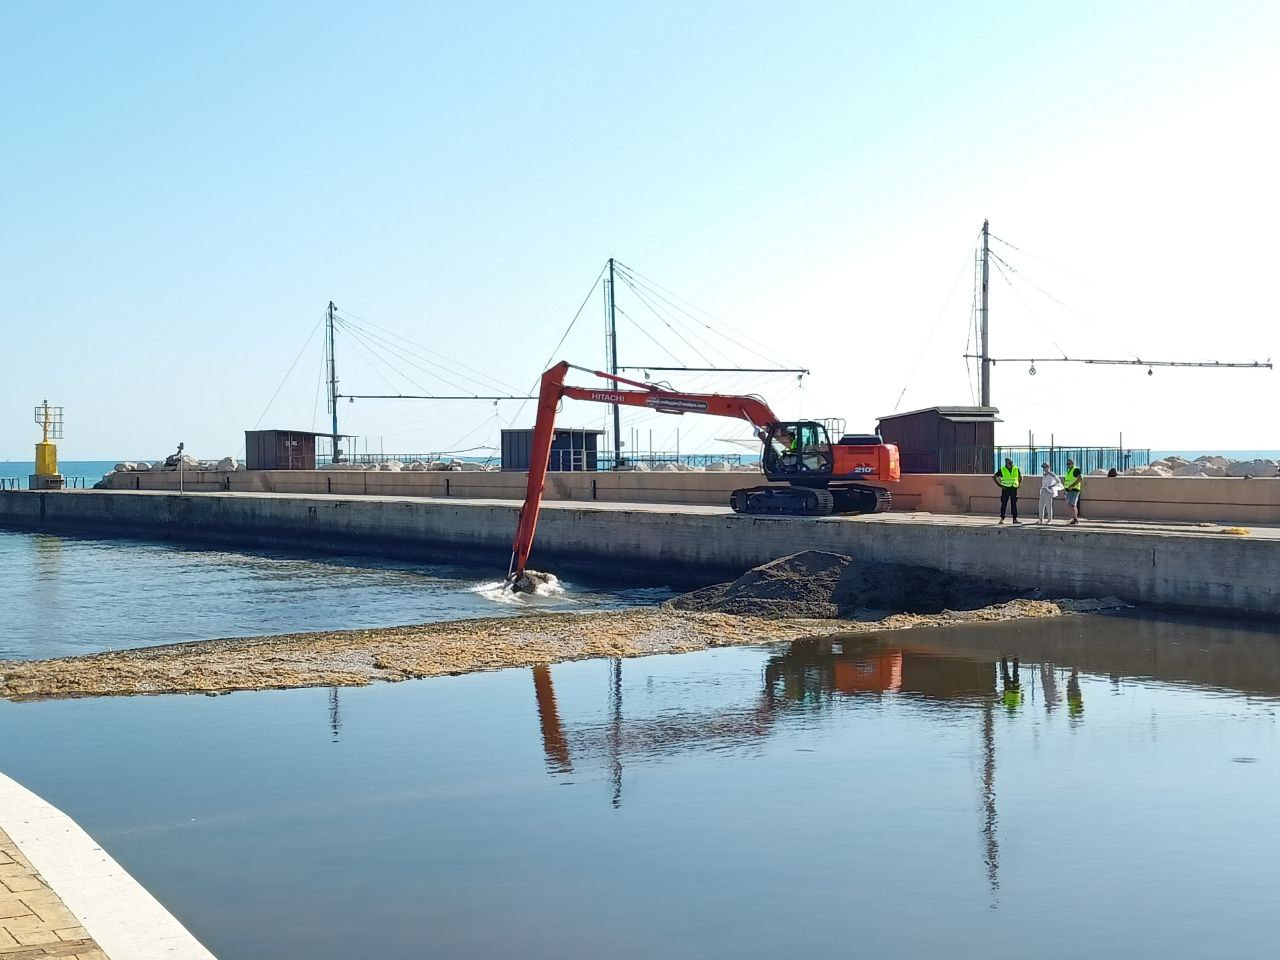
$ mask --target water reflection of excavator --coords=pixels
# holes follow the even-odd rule
[[[982,757],[978,786],[982,811],[981,835],[984,867],[993,898],[999,894],[999,852],[995,784],[995,704],[1002,698],[992,661],[941,656],[931,651],[913,651],[872,638],[845,637],[798,640],[765,663],[762,692],[755,702],[709,709],[663,710],[654,717],[622,719],[621,660],[611,662],[608,721],[569,731],[560,716],[548,665],[533,668],[536,703],[548,771],[565,774],[573,770],[573,758],[605,760],[611,772],[614,807],[621,805],[623,756],[650,757],[732,742],[745,743],[768,736],[777,720],[792,714],[820,711],[839,698],[893,694],[934,702],[948,702],[979,708]],[[1005,665],[1003,691],[1008,692],[1011,676]]]
[[[638,407],[669,414],[702,414],[745,420],[752,424],[763,445],[761,465],[767,480],[786,485],[767,485],[733,490],[729,506],[737,513],[772,515],[819,516],[835,513],[867,513],[888,510],[893,499],[883,484],[900,479],[898,448],[872,435],[845,435],[843,421],[782,421],[759,397],[680,392],[655,384],[636,381],[560,362],[545,372],[541,381],[525,499],[518,523],[508,577],[519,588],[533,541],[554,437],[554,420],[559,404],[564,398]],[[584,371],[609,381],[605,387],[578,387],[563,383],[569,368]]]
[[[797,640],[765,663],[762,688],[755,700],[733,705],[666,707],[652,716],[622,719],[620,661],[614,661],[611,673],[609,722],[568,729],[560,717],[549,666],[533,667],[535,695],[548,770],[558,772],[571,771],[574,759],[629,754],[650,756],[735,741],[745,743],[768,735],[777,721],[788,715],[812,711],[837,698],[864,695],[902,694],[925,700],[981,703],[996,696],[994,674],[990,662],[945,657],[910,650],[875,639],[846,637]]]

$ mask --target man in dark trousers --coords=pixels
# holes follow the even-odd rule
[[[1006,517],[1006,510],[1012,513],[1012,524],[1019,524],[1017,504],[1017,494],[1021,479],[1021,474],[1019,468],[1015,466],[1011,458],[1005,458],[1003,465],[992,477],[1001,489],[1000,518],[999,523],[1003,524]]]

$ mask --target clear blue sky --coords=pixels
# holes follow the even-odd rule
[[[799,391],[790,378],[682,378],[688,388],[761,391],[786,415],[842,416],[860,430],[894,408],[970,401],[964,360],[971,287],[967,261],[983,217],[1022,251],[1003,252],[1071,311],[993,278],[993,352],[1160,356],[1280,360],[1273,275],[1280,258],[1275,44],[1280,5],[1269,3],[1162,3],[651,3],[647,4],[7,3],[1,9],[4,215],[0,244],[4,373],[0,381],[0,457],[30,458],[32,405],[45,396],[68,410],[63,458],[160,457],[181,441],[202,458],[237,453],[328,301],[519,387],[532,383],[607,256],[614,255],[814,373]],[[1278,447],[1276,375],[1081,369],[1065,365],[1036,376],[999,366],[994,389],[1008,443],[1036,436],[1169,447]],[[344,404],[344,424],[388,448],[412,452],[495,441],[498,424],[529,421],[512,406]],[[263,426],[317,426],[318,337],[268,410]],[[584,365],[603,362],[603,325],[597,297],[561,352]],[[396,375],[344,347],[343,388],[383,393]],[[683,417],[681,448],[722,449],[744,429]],[[656,363],[654,344],[624,325],[623,359]],[[632,424],[657,446],[670,445],[674,421],[649,417]],[[648,332],[689,364],[698,360],[649,315]],[[564,422],[601,424],[603,408],[568,409]]]

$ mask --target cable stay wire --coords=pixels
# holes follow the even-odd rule
[[[314,326],[277,387],[271,396],[261,414],[254,425],[255,431],[267,414],[314,337],[325,320],[322,316]]]
[[[417,369],[450,384],[462,392],[475,394],[477,387],[485,391],[507,391],[509,387],[495,380],[482,380],[453,368],[432,358],[386,338],[366,327],[351,322],[345,318],[337,317],[338,322],[346,324],[347,331],[360,333],[366,346],[380,355],[386,354],[398,361],[409,363]],[[468,388],[456,383],[458,379],[468,381],[476,386]]]
[[[625,282],[636,295],[640,302],[646,306],[662,324],[666,326],[679,340],[691,349],[696,356],[709,366],[717,365],[700,351],[685,337],[661,314],[653,306],[631,281],[626,278],[625,274],[621,274]]]
[[[578,321],[595,291],[602,281],[607,268],[607,264],[601,270],[593,282],[559,340],[542,365],[543,370],[548,369],[555,360],[557,355]],[[534,382],[534,390],[537,386],[537,378]]]
[[[495,384],[505,390],[514,390],[514,388],[484,372],[446,355],[384,326],[359,316],[344,308],[335,308],[335,312],[366,327],[370,327],[406,344],[423,353],[439,358],[439,361],[430,361],[428,357],[415,354],[425,361],[434,362],[448,369],[448,364],[481,378],[477,382],[483,382],[486,389],[491,389]],[[465,376],[456,369],[450,373],[465,379],[475,379]]]
[[[1068,353],[1056,340],[1046,325],[1039,317],[1014,284],[999,259],[995,263],[997,273],[1002,277],[1013,294],[1025,308],[1028,314],[1038,327],[1045,335],[1057,351],[1061,354],[1063,359],[1068,359]]]
[[[313,417],[311,423],[311,428],[314,433],[316,427],[318,416],[318,403],[324,378],[326,364],[323,356],[318,370],[313,405]]]
[[[1005,246],[1058,272],[1069,278],[1092,287],[1093,285],[1090,281],[1052,263],[989,232],[990,238],[998,241]]]
[[[381,349],[391,352],[396,359],[444,383],[458,391],[459,399],[499,399],[492,397],[483,397],[477,394],[474,388],[466,387],[444,376],[437,370],[433,370],[423,366],[415,361],[406,349],[383,341]],[[425,393],[422,397],[405,396],[404,399],[444,399],[437,392],[418,384],[401,371],[398,371]],[[366,331],[361,331],[360,336],[367,338],[375,336]],[[486,389],[494,389],[482,383],[477,384]],[[447,371],[454,376],[461,376],[454,371]],[[348,327],[348,333],[353,332]]]
[[[403,392],[401,387],[397,386],[381,369],[381,365],[386,365],[395,375],[403,375],[400,371],[383,359],[375,355],[367,342],[353,330],[340,321],[336,321],[336,327],[346,335],[345,340],[365,361],[373,372],[393,391]],[[412,379],[404,375],[409,382],[414,383]],[[416,387],[420,389],[426,389],[415,383]]]
[[[1124,351],[1134,359],[1126,360],[1069,357],[1065,354],[1060,358],[992,358],[992,362],[1069,362],[1102,365],[1115,365],[1177,367],[1272,368],[1271,361],[1226,362],[1214,360],[1190,361],[1157,361],[1145,360],[1135,351],[1125,347]],[[998,267],[1002,265],[1038,292],[1095,330],[1099,327],[1092,319],[1051,294],[1029,279],[1025,273],[996,253],[991,253]]]
[[[944,317],[966,268],[975,252],[971,249],[967,251],[964,259],[950,287],[942,305],[919,352],[893,408],[895,413],[900,409],[903,399],[926,353],[930,347]]]
[[[337,320],[338,325],[351,339],[353,343],[359,341],[364,343],[366,347],[374,350],[378,349],[377,345],[370,342],[368,333],[364,331],[359,331],[342,320]],[[422,366],[411,359],[402,355],[396,355],[395,359],[407,364],[422,372],[438,379],[461,392],[468,392],[463,388],[441,376],[437,372]],[[426,395],[434,392],[383,359],[392,370]],[[382,379],[390,386],[393,391],[404,392],[401,388],[396,387],[384,375]],[[399,348],[384,345],[381,349],[393,352]]]
[[[1026,273],[998,254],[991,252],[991,258],[998,265],[1002,265],[1021,280],[1047,299],[1059,306],[1078,319],[1096,329],[1094,322],[1082,313],[1041,287],[1029,278]],[[1139,355],[1127,346],[1120,345],[1124,352],[1137,359]]]
[[[637,296],[642,298],[646,295],[664,303],[672,309],[685,316],[691,322],[766,363],[779,363],[778,358],[756,350],[743,341],[750,339],[744,334],[732,336],[717,329],[670,300],[652,286],[644,284],[628,271],[623,271],[624,282],[631,286]],[[699,342],[712,349],[703,338],[698,337]],[[673,316],[681,325],[687,329],[686,324]],[[656,309],[652,303],[647,303],[651,309]]]
[[[607,262],[602,268],[588,290],[561,337],[544,362],[528,393],[535,395],[538,393],[541,372],[549,368],[566,341],[601,282],[608,268]],[[522,414],[527,402],[523,400],[507,423],[507,428],[512,427]]]
[[[699,323],[718,335],[770,362],[778,362],[775,346],[760,341],[732,325],[626,264],[615,261],[616,265],[620,266],[637,282],[652,290],[654,296],[659,297],[675,309],[679,310],[695,322]],[[701,313],[705,319],[696,316],[666,298],[663,294],[682,302],[688,307]],[[744,341],[752,343],[764,351],[771,352],[763,355],[749,350]],[[784,365],[793,367],[797,365],[791,363],[783,358]],[[719,331],[713,324],[725,329]],[[732,331],[727,334],[724,330]]]
[[[974,381],[974,368],[978,361],[969,362],[975,348],[974,343],[975,339],[978,335],[977,326],[977,296],[975,291],[971,300],[969,331],[967,335],[965,355],[965,367],[972,404],[976,406],[978,402]]]
[[[664,309],[655,302],[651,290],[648,295],[631,279],[625,273],[620,271],[623,281],[631,290],[635,297],[653,313],[671,324],[677,325],[704,350],[720,357],[724,363],[731,367],[738,366],[731,357],[718,347],[712,344],[686,321]],[[711,360],[710,365],[719,368],[719,363]],[[698,349],[690,343],[692,349]]]
[[[365,327],[351,322],[344,317],[335,318],[346,324],[349,329],[358,330],[368,339],[382,345],[381,349],[395,351],[398,357],[411,356],[431,366],[434,370],[428,370],[420,366],[417,368],[450,383],[462,392],[468,392],[466,389],[448,380],[437,371],[442,371],[452,377],[468,381],[487,391],[509,391],[514,389],[500,381],[482,374],[477,378],[454,369],[408,347],[396,343]],[[426,351],[436,356],[441,356],[434,351]],[[455,362],[455,366],[459,366],[470,369],[461,364]]]
[[[1042,295],[1057,305],[1084,319],[1075,309],[1030,280],[1028,276],[997,253],[991,252],[990,256],[996,263],[1001,264]]]
[[[669,349],[650,333],[624,310],[615,304],[615,309],[619,316],[623,316],[635,329],[652,342],[655,346],[669,357],[677,364],[681,363],[680,359],[672,353]]]

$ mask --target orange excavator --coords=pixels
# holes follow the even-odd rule
[[[536,529],[553,440],[556,411],[564,398],[638,407],[670,414],[701,414],[745,420],[752,424],[763,445],[761,465],[767,480],[783,485],[765,485],[733,490],[729,504],[735,513],[760,515],[821,516],[837,513],[869,513],[887,511],[892,503],[891,493],[880,484],[900,479],[898,448],[875,435],[845,435],[843,420],[782,421],[760,397],[678,392],[670,388],[571,365],[562,361],[542,374],[525,499],[514,538],[508,581],[520,589]],[[571,368],[609,381],[606,386],[586,387],[566,385],[564,379]]]

